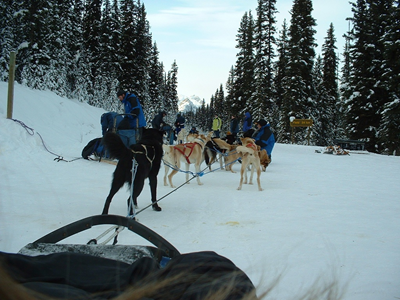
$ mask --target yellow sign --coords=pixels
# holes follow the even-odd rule
[[[311,119],[294,119],[290,124],[291,127],[309,127],[313,125],[313,120]]]

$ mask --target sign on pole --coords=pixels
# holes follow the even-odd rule
[[[294,120],[290,122],[290,126],[293,127],[309,127],[313,125],[313,120],[311,119],[294,119]]]

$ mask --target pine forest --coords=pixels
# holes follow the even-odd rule
[[[210,130],[213,117],[217,113],[223,120],[223,132],[229,131],[229,122],[232,115],[242,118],[245,112],[250,112],[254,121],[263,118],[269,122],[279,142],[331,146],[336,138],[364,141],[368,152],[400,156],[400,0],[355,0],[351,2],[352,14],[348,19],[349,28],[344,37],[336,37],[334,23],[327,28],[320,55],[316,55],[315,27],[318,21],[312,16],[313,0],[293,0],[290,16],[278,29],[276,0],[258,0],[257,7],[244,13],[237,30],[236,41],[237,54],[225,82],[217,84],[215,93],[197,109],[185,113],[187,124],[205,131]],[[167,110],[171,119],[178,110],[178,66],[176,61],[166,67],[160,60],[157,45],[153,40],[144,2],[137,0],[45,0],[0,0],[0,81],[8,81],[10,52],[16,52],[15,81],[33,89],[50,90],[61,96],[79,100],[109,111],[121,111],[122,107],[116,99],[116,90],[124,89],[139,95],[147,119],[151,120],[159,110]],[[314,120],[311,127],[290,127],[290,118]],[[336,49],[337,38],[345,39],[345,49]]]

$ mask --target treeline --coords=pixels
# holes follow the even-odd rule
[[[238,51],[236,63],[231,69],[226,85],[225,95],[221,85],[213,96],[209,107],[201,108],[199,112],[206,112],[210,121],[215,112],[224,118],[225,130],[229,130],[230,115],[236,115],[242,118],[247,110],[251,113],[254,121],[260,118],[264,118],[269,121],[279,137],[279,142],[290,143],[293,138],[298,143],[307,143],[308,128],[296,128],[292,131],[289,120],[293,117],[300,119],[312,119],[315,125],[311,127],[311,144],[323,146],[332,145],[334,139],[340,138],[361,140],[367,142],[367,149],[374,152],[400,155],[400,9],[398,0],[359,0],[351,4],[353,15],[349,20],[349,32],[345,35],[346,42],[343,58],[343,68],[338,70],[339,59],[333,23],[328,29],[322,48],[321,55],[316,56],[316,41],[314,37],[316,21],[312,16],[312,0],[294,0],[289,25],[285,20],[279,33],[276,28],[276,0],[258,0],[257,13],[246,12],[242,18],[236,39]]]
[[[237,60],[230,70],[225,87],[221,84],[211,97],[210,103],[186,114],[188,123],[206,130],[210,128],[214,114],[220,115],[224,124],[223,130],[229,130],[230,115],[236,115],[241,119],[247,110],[252,114],[254,121],[262,117],[270,122],[281,143],[307,143],[308,128],[290,128],[290,117],[313,120],[310,139],[313,145],[328,146],[337,138],[364,140],[369,151],[399,155],[400,151],[400,15],[399,0],[358,0],[351,4],[353,15],[349,19],[349,32],[344,36],[346,43],[343,56],[339,58],[333,23],[328,27],[320,56],[316,55],[315,20],[312,15],[312,0],[293,0],[290,22],[285,21],[278,31],[276,21],[276,0],[259,0],[255,12],[249,11],[244,13],[236,36]],[[79,99],[108,110],[120,110],[114,93],[119,87],[137,93],[145,106],[145,114],[149,121],[159,109],[168,110],[171,123],[177,109],[177,66],[174,61],[167,73],[159,60],[157,46],[153,43],[144,5],[138,0],[96,0],[88,1],[80,0],[50,1],[38,0],[20,1],[2,0],[0,4],[0,80],[7,80],[9,52],[17,50],[16,80],[33,88],[51,90],[62,96]],[[341,59],[343,67],[337,70]]]
[[[120,111],[121,107],[116,97],[116,90],[123,89],[136,93],[141,99],[148,121],[152,118],[159,109],[176,112],[178,99],[177,92],[177,64],[173,61],[170,69],[167,73],[160,61],[157,46],[152,40],[149,23],[146,18],[145,5],[139,1],[129,0],[65,0],[61,1],[49,0],[27,0],[23,1],[1,0],[0,5],[0,80],[4,81],[8,80],[9,57],[11,51],[17,51],[16,81],[35,89],[55,91],[58,95],[77,99],[107,110]]]

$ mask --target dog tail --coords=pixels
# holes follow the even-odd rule
[[[236,149],[237,152],[244,154],[246,153],[255,154],[255,153],[254,149],[243,146],[238,146]]]
[[[122,158],[126,157],[130,157],[131,153],[131,151],[125,146],[120,137],[120,136],[114,133],[110,132],[107,132],[103,138],[103,143],[107,151],[109,152],[110,156],[119,160]]]

